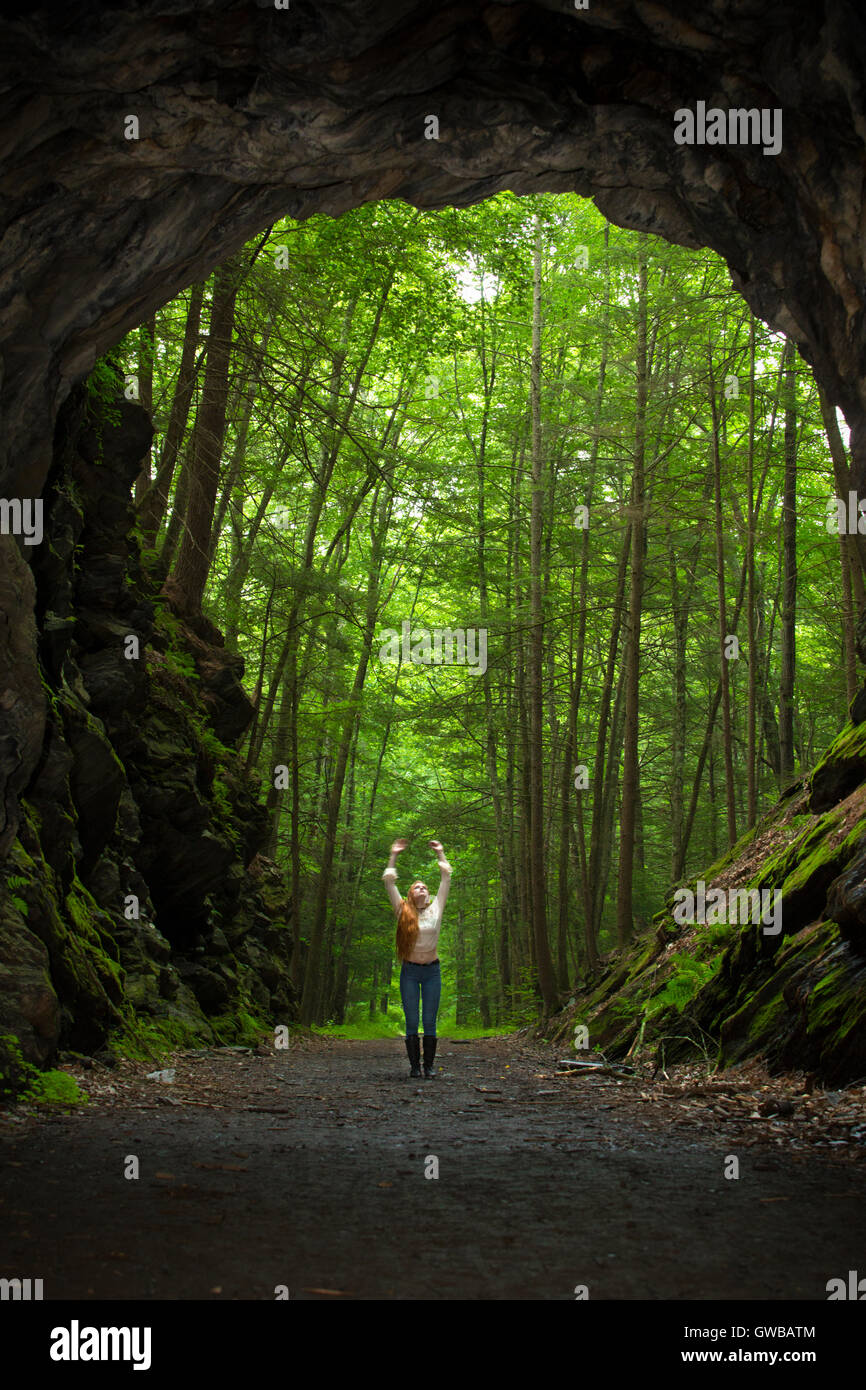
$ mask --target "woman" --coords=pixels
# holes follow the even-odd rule
[[[442,844],[435,839],[428,842],[437,855],[441,878],[436,898],[431,901],[427,886],[420,880],[412,884],[404,901],[396,886],[396,857],[408,846],[408,840],[400,838],[393,843],[388,864],[382,876],[389,899],[397,914],[396,951],[401,960],[400,991],[406,1022],[406,1046],[411,1066],[410,1077],[420,1077],[419,1008],[419,988],[423,1023],[424,1077],[430,1079],[434,1074],[433,1064],[436,1050],[436,1020],[441,994],[441,970],[437,949],[443,911],[448,896],[452,870],[444,855]]]

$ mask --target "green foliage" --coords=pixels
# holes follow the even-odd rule
[[[223,1045],[237,1045],[254,1047],[263,1041],[273,1043],[273,1026],[266,1020],[242,1009],[231,1014],[218,1017],[210,1020],[216,1039]]]
[[[99,425],[106,424],[112,427],[119,425],[120,419],[119,402],[122,396],[122,376],[117,367],[117,349],[113,349],[109,354],[97,360],[85,382],[88,409]]]
[[[155,628],[166,637],[168,644],[166,655],[167,662],[176,675],[191,683],[198,680],[194,659],[188,648],[184,645],[181,626],[179,621],[170,610],[166,602],[157,605],[154,621]]]
[[[639,1016],[642,1010],[641,1000],[635,995],[620,994],[616,996],[606,1011],[615,1019],[624,1023],[635,1021]]]
[[[377,1013],[373,1019],[358,1013],[351,1021],[341,1024],[314,1025],[312,1031],[320,1035],[356,1040],[374,1040],[388,1038],[401,1040],[405,1033],[405,1019],[401,1010],[389,1008],[387,1016]],[[513,1026],[504,1026],[484,1028],[478,1026],[462,1025],[458,1026],[447,1021],[447,1015],[440,1015],[437,1021],[437,1033],[440,1038],[452,1038],[469,1039],[507,1035],[518,1030]]]
[[[719,968],[720,958],[709,961],[700,961],[688,952],[675,952],[671,959],[673,972],[662,990],[647,1003],[645,1011],[648,1017],[667,1007],[673,1007],[680,1013],[700,990],[713,976]]]
[[[81,1090],[75,1079],[67,1073],[59,1070],[50,1070],[42,1073],[37,1073],[30,1086],[22,1095],[21,1099],[42,1105],[69,1108],[88,1104],[88,1095]]]
[[[138,1016],[124,1019],[109,1035],[109,1046],[117,1055],[131,1060],[151,1062],[160,1066],[173,1051],[205,1046],[214,1041],[209,1026],[203,1031],[201,1025],[182,1022],[178,1019],[153,1019]]]
[[[211,789],[211,797],[215,808],[217,819],[226,825],[231,822],[233,814],[233,808],[229,789],[225,781],[216,776]]]
[[[17,1037],[9,1032],[0,1034],[0,1103],[18,1102],[44,1106],[69,1108],[87,1104],[88,1097],[68,1073],[55,1069],[44,1071],[25,1061]]]
[[[0,1103],[9,1103],[21,1094],[39,1073],[37,1068],[26,1062],[23,1056],[18,1038],[10,1032],[0,1032]]]
[[[703,939],[713,946],[726,944],[737,929],[736,925],[723,922],[707,924],[701,935]]]
[[[10,899],[15,908],[23,915],[27,915],[29,911],[29,906],[26,900],[14,891],[15,889],[26,888],[30,885],[31,880],[19,874],[11,874],[6,877],[5,882],[7,888],[10,892]]]
[[[468,209],[421,212],[398,202],[367,205],[341,218],[282,219],[239,287],[219,497],[223,501],[204,606],[246,664],[247,689],[256,691],[257,721],[249,762],[270,789],[276,762],[298,767],[299,799],[269,797],[275,836],[268,849],[286,875],[299,863],[303,935],[310,936],[321,869],[334,859],[324,938],[349,976],[347,1026],[402,1029],[393,963],[393,925],[379,879],[391,838],[413,839],[400,865],[400,885],[437,874],[425,839],[441,838],[456,871],[441,941],[445,1012],[459,992],[468,1018],[485,992],[497,1021],[533,1022],[539,1001],[525,901],[527,662],[530,650],[530,420],[534,247],[539,241],[545,826],[550,940],[560,911],[559,844],[581,814],[585,845],[599,842],[600,951],[616,945],[617,804],[622,795],[622,733],[615,720],[628,631],[628,564],[622,600],[616,591],[629,517],[638,411],[636,332],[640,252],[648,251],[649,370],[645,384],[646,522],[639,703],[640,835],[632,898],[637,930],[649,923],[671,878],[672,821],[685,831],[693,779],[701,781],[686,867],[728,864],[757,834],[743,825],[748,675],[758,669],[758,821],[779,793],[768,745],[777,729],[781,656],[779,527],[785,466],[785,411],[778,408],[783,343],[745,311],[721,259],[609,226],[594,206],[575,196],[504,194]],[[838,539],[823,528],[824,501],[835,487],[818,400],[809,371],[796,364],[794,390],[798,458],[797,753],[804,765],[837,730],[846,697],[838,589]],[[729,661],[738,849],[727,851],[721,715],[705,749],[705,728],[721,663],[711,464],[714,425],[723,479],[720,549],[729,629],[739,631],[744,660]],[[156,619],[199,756],[212,760],[214,821],[230,835],[238,759],[215,738],[196,698],[195,665],[166,606]],[[640,981],[610,1009],[626,1026],[669,1006],[681,1011],[710,976],[730,928],[708,928],[645,1011]],[[488,669],[381,658],[385,629],[399,633],[409,630],[485,629]],[[153,362],[157,425],[163,432],[177,379],[187,297],[161,310]],[[569,972],[583,973],[583,866],[568,844],[565,913]],[[754,506],[756,652],[746,652],[747,613],[733,615],[746,557],[749,468]],[[570,720],[573,756],[590,766],[589,786],[575,793],[562,771]],[[385,994],[390,1012],[368,1021],[369,999]],[[589,531],[575,525],[576,507],[589,507]],[[750,329],[755,331],[755,372],[750,382]],[[504,939],[513,958],[499,979]],[[131,369],[143,342],[126,345]],[[799,845],[779,849],[792,864]],[[252,348],[269,340],[260,364]]]

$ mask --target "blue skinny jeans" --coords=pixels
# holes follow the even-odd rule
[[[404,961],[400,972],[400,993],[406,1021],[406,1035],[417,1035],[419,1028],[419,993],[420,989],[424,1036],[436,1037],[436,1021],[441,993],[441,963],[437,960],[427,965]]]

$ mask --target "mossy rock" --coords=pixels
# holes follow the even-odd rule
[[[24,1058],[19,1039],[14,1033],[0,1030],[0,1105],[7,1105],[21,1095],[37,1073],[37,1069]]]
[[[833,742],[825,755],[815,768],[810,779],[811,783],[810,810],[820,813],[847,797],[855,788],[866,780],[866,721],[858,724],[847,724]]]
[[[153,1000],[153,1015],[146,1017],[138,1015],[125,1017],[109,1034],[108,1044],[112,1051],[131,1060],[161,1062],[170,1052],[211,1046],[217,1039],[212,1028],[202,1015],[190,991],[180,990],[180,1003],[161,1000]]]
[[[82,885],[77,882],[60,902],[54,873],[43,859],[42,870],[31,860],[38,876],[26,889],[29,908],[27,925],[47,949],[52,982],[67,1011],[67,1020],[63,1035],[65,1044],[87,1051],[103,1042],[107,1027],[119,1017],[118,1009],[123,997],[124,972],[120,966],[118,947],[100,928],[108,919]]]
[[[26,1061],[40,1066],[51,1060],[59,1042],[61,1018],[60,1006],[49,969],[49,957],[45,945],[35,934],[17,905],[19,900],[0,886],[0,1029],[16,1039]]]
[[[848,942],[842,941],[817,963],[816,967],[802,983],[805,1000],[805,1044],[797,1048],[797,1056],[806,1056],[829,1085],[844,1085],[866,1077],[866,1013],[863,1006],[866,993],[866,959],[854,952]],[[787,1048],[780,1051],[780,1064],[787,1065]]]

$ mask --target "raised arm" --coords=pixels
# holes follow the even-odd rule
[[[404,839],[398,839],[392,844],[388,864],[382,876],[389,899],[395,912],[399,911],[402,903],[402,897],[396,886],[397,873],[396,862],[398,854],[407,847],[408,841]]]
[[[445,856],[441,842],[432,839],[428,844],[435,850],[440,871],[440,885],[435,900],[438,906],[440,919],[448,897],[452,873],[452,868]]]

